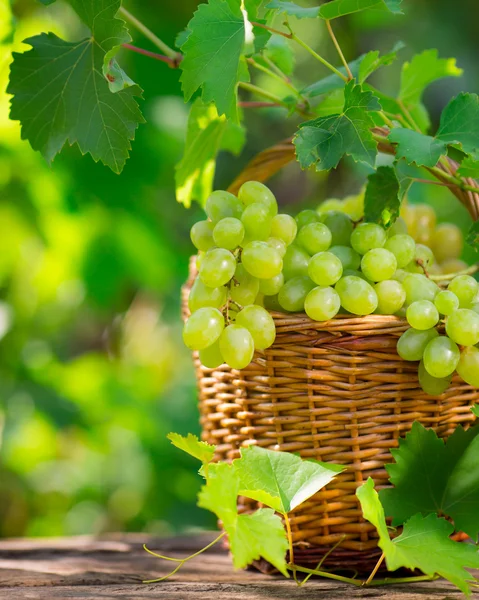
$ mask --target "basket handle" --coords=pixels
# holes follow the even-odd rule
[[[243,183],[250,180],[265,182],[285,166],[295,159],[295,150],[291,137],[261,152],[252,159],[229,187],[229,191],[236,194]],[[434,176],[442,182],[447,183],[453,193],[466,208],[474,221],[479,220],[479,193],[463,190],[458,186],[450,183],[435,172]],[[394,155],[395,147],[388,143],[381,143],[377,146],[381,152]],[[447,158],[449,164],[454,175],[459,167],[457,162]],[[461,178],[467,184],[476,187],[478,183],[472,178]],[[388,130],[378,127],[372,131],[384,136],[388,134]],[[445,168],[439,164],[438,168],[446,172]]]

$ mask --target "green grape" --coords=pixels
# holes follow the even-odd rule
[[[387,280],[377,283],[374,288],[378,297],[378,304],[377,313],[385,315],[392,315],[397,313],[404,305],[406,298],[406,293],[400,282],[393,280]]]
[[[183,331],[183,339],[186,346],[192,350],[201,350],[210,346],[216,342],[220,336],[224,328],[224,318],[222,314],[218,309],[210,307],[204,307],[199,309],[189,317],[184,326]]]
[[[262,350],[270,347],[274,342],[276,335],[276,330],[274,321],[269,312],[260,306],[252,305],[245,308],[239,312],[236,319],[236,323],[247,329],[250,333],[253,339],[255,348]]]
[[[333,198],[323,201],[318,207],[316,212],[320,215],[332,211],[338,211],[343,212],[343,201],[339,199]]]
[[[452,292],[447,290],[441,290],[437,295],[434,301],[436,307],[440,314],[448,316],[450,315],[459,308],[459,300],[456,295]]]
[[[422,331],[412,328],[405,331],[399,339],[397,345],[397,352],[402,359],[408,361],[417,361],[422,360],[426,347],[431,341],[439,336],[438,331],[434,328]]]
[[[279,303],[283,309],[289,312],[303,312],[305,299],[307,295],[316,285],[306,276],[301,276],[299,277],[295,277],[286,282],[279,292],[278,297]]]
[[[320,252],[312,257],[309,262],[308,273],[313,282],[320,286],[330,286],[338,282],[342,275],[343,271],[343,267],[340,258],[329,252]]]
[[[332,236],[330,230],[322,223],[311,223],[301,228],[297,236],[296,241],[297,245],[307,251],[311,255],[313,255],[327,250],[331,246]]]
[[[213,239],[216,246],[230,250],[236,249],[242,242],[245,234],[245,230],[242,222],[238,219],[231,217],[227,217],[218,222],[215,226],[213,232]]]
[[[361,261],[361,270],[368,279],[375,282],[386,280],[391,278],[397,270],[397,263],[395,255],[391,252],[383,248],[374,248],[376,249],[369,250],[363,257]]]
[[[289,246],[293,242],[296,237],[297,231],[297,224],[295,219],[289,215],[285,214],[279,214],[274,216],[271,223],[271,236],[281,239]]]
[[[444,378],[437,378],[430,375],[425,368],[423,360],[421,361],[418,370],[418,374],[419,382],[423,391],[431,396],[441,396],[449,387],[452,380],[452,374]]]
[[[228,290],[224,285],[216,288],[211,288],[206,286],[198,276],[192,285],[188,299],[188,306],[191,313],[195,312],[199,309],[205,307],[221,308],[226,303]]]
[[[467,308],[472,304],[479,290],[479,284],[473,277],[466,275],[462,275],[454,278],[448,286],[448,290],[454,293],[458,297],[461,308]]]
[[[306,252],[294,244],[291,244],[287,249],[286,253],[283,259],[283,274],[286,281],[298,276],[308,276],[308,266],[310,258]]]
[[[214,248],[207,251],[202,261],[199,273],[201,279],[206,286],[211,287],[219,287],[224,285],[230,281],[234,274],[236,267],[236,259],[230,251],[222,248]]]
[[[425,349],[423,358],[424,362],[424,366],[427,372],[434,377],[439,378],[444,378],[449,376],[456,370],[460,357],[460,352],[456,343],[446,336],[439,336],[429,342]]]
[[[416,204],[414,213],[416,233],[415,238],[418,243],[430,245],[431,239],[436,226],[436,222],[437,218],[434,209],[430,206],[426,204]]]
[[[459,309],[449,316],[446,323],[446,333],[453,341],[462,346],[473,346],[479,343],[479,315],[474,311],[467,309]]]
[[[304,301],[304,308],[307,315],[312,319],[316,321],[326,321],[333,318],[339,312],[341,304],[340,298],[337,292],[331,287],[314,287],[307,295]]]
[[[351,234],[350,242],[355,251],[362,255],[366,254],[370,250],[377,248],[381,248],[385,245],[387,238],[386,232],[381,226],[374,223],[360,223]]]
[[[236,196],[226,191],[218,190],[211,193],[206,201],[205,208],[206,213],[212,222],[215,224],[221,220],[228,217],[240,218],[243,210],[243,206]]]
[[[224,364],[224,360],[219,346],[219,342],[217,341],[210,346],[199,351],[199,357],[201,364],[207,368],[214,369]]]
[[[438,225],[432,235],[431,243],[431,247],[439,263],[441,263],[449,259],[458,259],[462,253],[464,245],[464,238],[460,228],[453,224],[447,223]]]
[[[240,263],[236,268],[234,278],[235,279],[230,288],[230,296],[232,300],[241,306],[246,306],[254,303],[259,291],[259,280],[253,276],[245,269],[244,265]]]
[[[195,223],[190,230],[190,234],[191,240],[194,245],[197,249],[201,251],[205,251],[209,249],[214,245],[213,234],[214,224],[209,221],[203,220]]]
[[[342,204],[342,211],[346,214],[355,222],[356,222],[362,219],[364,215],[364,192],[363,192],[355,196],[349,196],[345,198]]]
[[[195,259],[195,266],[197,271],[199,272],[200,267],[201,269],[201,264],[203,260],[205,253],[206,252],[199,251],[198,254]]]
[[[219,344],[220,350],[225,362],[233,369],[242,369],[249,365],[254,355],[254,341],[252,336],[246,328],[236,324],[231,324],[224,329],[219,339]]]
[[[421,300],[411,303],[407,309],[406,316],[408,322],[415,330],[428,330],[437,325],[439,318],[438,310],[432,302],[427,300]]]
[[[414,240],[411,236],[403,234],[399,234],[388,238],[384,247],[395,255],[397,262],[398,268],[404,268],[414,259],[416,251],[416,244]]]
[[[283,266],[283,262],[278,252],[265,242],[259,241],[252,241],[243,248],[242,257],[242,263],[244,267],[250,274],[259,279],[270,279],[281,273]]]
[[[388,237],[392,237],[396,235],[408,234],[408,229],[407,225],[405,221],[402,217],[398,217],[394,224],[387,230],[387,235]]]
[[[277,251],[281,258],[283,258],[285,254],[287,249],[287,245],[286,244],[282,239],[278,238],[271,237],[266,240],[266,241],[268,245]]]
[[[331,211],[320,216],[320,220],[330,231],[332,236],[331,245],[336,246],[349,246],[351,235],[353,231],[354,225],[350,217],[343,213],[338,211]]]
[[[341,304],[348,312],[361,316],[370,314],[374,312],[378,305],[378,298],[376,292],[370,284],[361,278],[352,276],[348,276],[340,279],[335,288],[339,295],[341,300]]]
[[[359,254],[349,246],[332,246],[328,251],[334,254],[341,260],[344,270],[348,269],[357,270],[359,267],[361,262],[361,258]]]
[[[401,281],[406,292],[406,301],[408,305],[419,300],[428,300],[433,302],[440,289],[435,283],[422,274],[409,274]]]
[[[313,210],[308,209],[302,211],[297,214],[295,218],[297,225],[298,230],[307,225],[308,224],[318,222],[320,221],[320,216]]]
[[[283,310],[279,302],[278,298],[278,294],[271,296],[265,296],[264,299],[264,306],[267,310],[277,312],[283,312]]]
[[[455,274],[463,271],[467,269],[468,265],[464,261],[457,259],[448,259],[441,264],[441,267],[443,274]]]
[[[479,349],[476,347],[468,347],[463,349],[457,368],[457,372],[465,382],[474,387],[479,388]]]
[[[478,302],[471,304],[471,310],[472,310],[478,314],[479,314],[479,302]]]
[[[402,269],[397,269],[392,278],[393,279],[402,283],[404,280],[409,274],[408,272]]]
[[[278,213],[278,208],[275,196],[268,187],[261,183],[256,181],[248,181],[243,184],[240,189],[238,195],[239,200],[246,206],[257,203],[264,205],[268,210],[271,217],[273,217]]]
[[[422,274],[429,271],[430,267],[434,264],[435,260],[434,254],[430,248],[422,244],[416,244],[415,254],[413,260],[404,268],[409,272]]]
[[[265,296],[272,296],[277,295],[284,284],[284,276],[282,272],[276,276],[272,278],[268,279],[264,279],[260,280],[259,285],[260,292]]]
[[[248,241],[259,240],[265,240],[270,236],[272,219],[267,206],[259,203],[254,203],[247,206],[242,214],[241,218],[245,231],[245,237]]]

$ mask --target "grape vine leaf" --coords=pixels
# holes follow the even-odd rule
[[[408,129],[398,127],[391,130],[388,138],[392,143],[397,144],[396,153],[397,158],[404,158],[409,164],[414,163],[419,166],[434,167],[446,150],[446,145],[442,142],[433,137]]]
[[[261,502],[285,515],[306,500],[326,485],[338,474],[343,471],[345,467],[313,461],[303,460],[298,456],[285,452],[277,452],[254,446],[241,450],[241,458],[233,462],[235,471],[240,481],[240,494]]]
[[[479,569],[479,552],[475,546],[454,541],[449,538],[453,531],[453,526],[444,519],[438,518],[436,514],[430,514],[426,517],[416,513],[405,523],[402,534],[391,541],[386,523],[384,511],[377,492],[374,488],[374,482],[370,477],[367,482],[357,490],[356,494],[360,501],[364,517],[377,528],[379,536],[379,546],[384,553],[388,569],[392,571],[405,567],[412,570],[419,569],[427,575],[431,577],[436,574],[445,578],[455,585],[466,595],[471,596],[471,590],[470,583],[477,581],[466,569]],[[423,479],[420,487],[425,487]]]
[[[461,165],[457,172],[457,175],[467,178],[479,178],[479,158],[470,155],[465,157],[461,164]]]
[[[182,157],[176,168],[175,176],[177,201],[189,208],[193,199],[203,206],[212,190],[216,163],[216,156],[220,150],[228,150],[234,154],[239,154],[245,142],[245,133],[242,127],[229,121],[223,116],[219,116],[214,104],[204,105],[201,99],[197,98],[191,107],[187,127],[185,149]]]
[[[294,69],[295,61],[294,53],[287,39],[274,33],[267,42],[264,53],[266,57],[270,60],[282,71],[287,75],[291,75]]]
[[[320,7],[303,7],[293,2],[286,0],[272,0],[265,8],[272,10],[276,10],[280,13],[285,13],[289,16],[293,16],[297,18],[313,18],[319,15]]]
[[[438,438],[434,430],[424,428],[419,422],[415,422],[410,432],[399,443],[399,448],[391,451],[396,462],[386,466],[393,488],[382,490],[380,495],[386,514],[393,517],[393,525],[401,524],[418,512],[425,516],[435,512],[453,519],[456,531],[463,531],[474,539],[478,539],[479,529],[479,445],[479,426],[465,430],[459,425],[446,442]]]
[[[33,48],[23,53],[14,53],[7,93],[12,94],[10,118],[21,122],[21,139],[28,139],[34,149],[40,151],[50,163],[67,142],[71,145],[76,143],[83,154],[90,153],[95,161],[101,161],[117,173],[121,171],[128,157],[137,126],[144,121],[135,97],[141,95],[141,90],[121,71],[114,58],[121,44],[131,40],[123,21],[115,16],[121,4],[119,0],[109,3],[104,0],[93,0],[83,3],[78,0],[68,0],[86,26],[91,29],[91,36],[74,43],[64,41],[52,33],[37,35],[24,41]]]
[[[381,107],[376,97],[370,92],[364,92],[360,85],[356,85],[354,80],[346,84],[344,108],[341,113],[315,119],[302,124],[293,140],[295,145],[297,158],[302,168],[307,168],[315,164],[318,171],[334,168],[345,155],[350,155],[355,161],[374,166],[377,150],[377,145],[370,130],[374,124],[369,112],[374,111],[380,111]]]
[[[402,0],[333,0],[328,2],[320,7],[319,16],[324,19],[329,20],[344,16],[353,13],[369,9],[385,9],[396,14],[402,14],[401,6]]]
[[[400,212],[401,202],[405,192],[401,192],[399,181],[395,169],[390,166],[380,166],[376,171],[368,176],[368,184],[366,188],[364,204],[365,216],[365,221],[378,223],[386,228],[390,227],[398,217]]]
[[[203,463],[203,464],[208,463],[213,459],[216,448],[215,446],[199,440],[198,437],[190,433],[185,437],[173,432],[167,435],[167,437],[174,446],[183,451],[189,454]]]
[[[398,52],[406,46],[403,42],[398,42],[391,51],[383,55],[380,55],[379,51],[370,51],[364,56],[360,62],[360,66],[358,74],[358,82],[363,83],[376,71],[383,66],[387,66],[393,63],[397,58]]]
[[[245,515],[239,515],[237,509],[237,499],[239,491],[239,479],[232,465],[224,463],[213,463],[209,465],[207,483],[202,488],[198,496],[198,506],[211,511],[221,520],[224,528],[227,532],[235,568],[244,568],[258,558],[263,557],[276,567],[284,576],[289,577],[285,558],[288,544],[283,524],[280,518],[270,509],[260,509],[253,514]]]
[[[466,240],[469,245],[477,252],[479,252],[479,221],[475,221],[469,230]]]
[[[245,71],[242,59],[246,46],[251,44],[253,37],[252,26],[241,9],[239,3],[223,0],[209,0],[207,4],[200,4],[187,26],[190,33],[182,45],[183,59],[180,65],[182,72],[181,81],[185,99],[189,100],[198,89],[202,88],[202,98],[205,104],[214,101],[220,115],[224,114],[237,123],[239,117],[237,105],[237,89],[239,81],[243,78]]]

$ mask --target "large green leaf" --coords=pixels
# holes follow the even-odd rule
[[[437,163],[441,155],[445,153],[447,145],[433,137],[408,129],[402,128],[392,129],[388,137],[389,141],[397,144],[396,155],[397,159],[404,158],[409,164],[414,163],[421,166],[434,167]]]
[[[324,19],[329,20],[333,19],[353,13],[369,9],[385,9],[397,14],[401,14],[401,4],[402,0],[333,0],[328,2],[320,7],[319,16]]]
[[[361,59],[358,77],[359,83],[363,83],[376,71],[383,66],[387,66],[393,63],[397,58],[398,53],[404,46],[403,42],[398,42],[391,51],[383,55],[380,55],[379,51],[370,51]]]
[[[235,154],[239,153],[244,145],[245,137],[244,131],[240,126],[230,122],[223,116],[219,117],[214,104],[205,105],[199,97],[192,105],[189,116],[186,136],[185,149],[181,160],[176,167],[175,179],[176,183],[176,196],[178,201],[188,207],[194,199],[203,206],[212,190],[216,163],[216,157],[219,151],[223,149],[229,150]]]
[[[479,448],[479,426],[466,430],[459,426],[445,444],[433,430],[427,429],[416,421],[411,431],[399,444],[399,448],[391,451],[396,462],[386,467],[394,487],[381,491],[380,496],[387,515],[393,517],[393,525],[400,525],[416,513],[427,515],[434,513],[440,513],[453,519],[456,530],[465,532],[476,540],[479,532]]]
[[[462,162],[460,167],[457,172],[458,176],[469,178],[479,178],[479,158],[472,156],[466,156]]]
[[[330,482],[344,467],[312,461],[306,461],[293,454],[285,452],[277,452],[253,446],[241,450],[241,458],[234,461],[234,468],[240,480],[240,494],[259,501],[284,514],[289,512],[306,500]]]
[[[21,122],[22,138],[29,140],[33,148],[40,151],[48,161],[52,160],[67,142],[71,145],[77,143],[82,153],[90,153],[96,162],[100,160],[117,173],[121,171],[128,156],[137,126],[144,121],[134,96],[141,92],[119,67],[114,58],[121,44],[130,41],[124,22],[116,17],[121,1],[89,0],[84,2],[68,0],[81,19],[91,30],[91,36],[75,43],[65,42],[52,33],[39,35],[25,40],[33,49],[21,54],[15,52],[7,92],[13,94],[10,117]]]
[[[333,73],[312,84],[309,85],[302,90],[301,93],[311,98],[331,92],[338,89],[344,89],[345,85],[344,79]],[[362,55],[348,64],[349,68],[354,78],[358,77],[360,66],[366,55]],[[347,73],[344,66],[338,67],[338,69],[345,77]]]
[[[317,170],[328,170],[337,166],[339,162],[345,155],[349,155],[356,161],[374,166],[377,150],[377,145],[370,131],[374,124],[369,112],[381,110],[381,106],[372,93],[362,91],[361,86],[352,81],[345,86],[345,101],[342,113],[319,118],[302,124],[294,139],[297,157],[303,169],[315,164]]]
[[[177,433],[169,433],[167,437],[174,446],[196,458],[203,463],[209,463],[213,458],[216,448],[215,446],[199,440],[196,436],[190,433],[185,437]]]
[[[395,169],[389,166],[380,166],[376,171],[368,176],[368,184],[366,188],[364,204],[365,216],[365,220],[369,222],[376,222],[387,228],[391,226],[399,216],[402,196],[398,179]]]
[[[370,478],[364,485],[357,490],[357,495],[360,501],[364,517],[375,526],[379,534],[379,545],[385,556],[387,567],[392,571],[405,567],[412,570],[419,569],[428,576],[439,575],[447,579],[467,595],[471,594],[471,584],[477,580],[466,569],[479,569],[479,552],[475,546],[456,542],[450,539],[453,529],[451,524],[433,514],[424,517],[419,514],[412,516],[405,524],[402,534],[394,539],[390,539],[383,508],[378,495],[374,488],[374,481]],[[421,481],[421,487],[426,487],[426,480]]]

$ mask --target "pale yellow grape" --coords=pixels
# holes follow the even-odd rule
[[[406,293],[402,285],[399,281],[391,280],[386,280],[376,284],[374,287],[378,298],[378,302],[377,313],[385,315],[394,315],[402,308],[406,300]]]
[[[335,288],[341,299],[341,304],[347,311],[360,316],[371,314],[375,311],[378,305],[378,298],[374,289],[369,283],[358,277],[350,276],[341,278]]]
[[[472,310],[464,309],[460,309],[453,312],[448,318],[446,322],[446,330],[447,334],[453,341],[462,346],[473,346],[479,343],[479,314]]]
[[[269,214],[273,217],[277,214],[278,210],[276,199],[274,195],[270,189],[262,183],[255,181],[248,181],[242,185],[238,193],[239,200],[246,206],[256,203],[260,203],[267,207]]]
[[[242,263],[248,272],[259,279],[269,279],[279,274],[282,270],[283,266],[283,262],[278,252],[269,246],[266,242],[258,241],[253,241],[245,246],[242,253]]]
[[[406,301],[408,305],[419,300],[430,300],[432,303],[441,289],[432,281],[422,274],[409,274],[402,280],[402,284],[406,292]]]
[[[437,220],[436,214],[433,208],[426,204],[417,204],[415,207],[416,233],[416,241],[421,244],[429,245],[431,241],[433,233],[435,229]]]
[[[461,308],[467,308],[472,304],[479,290],[479,283],[472,277],[468,275],[462,275],[454,278],[448,286],[448,290],[454,293],[458,297]]]
[[[213,233],[214,225],[211,221],[203,220],[195,223],[190,230],[190,234],[191,240],[194,245],[197,249],[201,251],[205,251],[214,246]]]
[[[191,288],[188,299],[188,306],[191,313],[196,312],[199,308],[208,307],[221,308],[226,303],[228,290],[224,285],[217,288],[211,288],[205,285],[199,277],[196,278]]]
[[[296,244],[305,250],[311,255],[313,255],[327,250],[331,245],[332,239],[332,233],[325,224],[321,223],[311,223],[301,228],[296,239]]]
[[[283,258],[285,254],[287,249],[287,245],[286,244],[281,238],[269,237],[266,241],[269,246],[270,246],[277,251],[279,255]]]
[[[243,210],[243,206],[236,196],[224,190],[219,190],[212,192],[206,201],[205,208],[206,213],[210,219],[214,224],[227,217],[240,218]]]
[[[199,358],[202,365],[208,368],[213,369],[218,367],[224,364],[224,360],[220,350],[219,343],[217,340],[215,343],[208,347],[204,349],[199,351]]]
[[[297,233],[297,224],[294,218],[286,214],[278,214],[271,220],[271,236],[277,238],[282,239],[288,247],[294,240]]]
[[[370,250],[377,248],[381,248],[385,245],[387,238],[386,232],[381,226],[374,223],[360,223],[353,232],[350,239],[351,245],[355,251],[361,255],[365,255]]]
[[[449,387],[451,383],[452,379],[452,374],[447,377],[443,378],[436,378],[430,375],[425,368],[423,361],[421,361],[418,370],[418,374],[419,382],[423,391],[431,396],[439,396],[445,392]]]
[[[245,232],[245,240],[251,241],[254,240],[265,240],[270,237],[272,224],[272,218],[266,205],[258,203],[253,203],[246,207],[241,217],[241,220],[244,226]]]
[[[189,317],[184,326],[183,331],[183,339],[186,346],[193,350],[201,350],[210,346],[219,338],[224,328],[224,318],[222,314],[217,308],[205,307],[199,309]]]
[[[448,290],[441,290],[437,295],[434,301],[435,305],[438,310],[440,314],[446,315],[450,315],[459,308],[459,300],[456,295],[452,292]]]
[[[464,245],[464,238],[461,229],[455,225],[450,223],[442,223],[436,227],[432,235],[431,243],[431,247],[435,255],[438,262],[442,263],[447,260],[454,259],[459,259],[462,253]]]
[[[234,279],[230,287],[230,296],[232,300],[241,306],[246,306],[254,303],[259,291],[259,280],[248,272],[246,270],[243,264],[239,263],[236,268]]]
[[[404,268],[414,259],[416,250],[416,244],[413,238],[406,234],[398,234],[388,238],[384,247],[395,255],[398,268]]]
[[[408,234],[408,229],[407,225],[405,221],[402,217],[398,217],[394,224],[387,230],[387,233],[388,237],[392,237],[396,235]]]
[[[439,313],[435,305],[430,300],[421,300],[411,303],[407,309],[406,316],[408,322],[414,329],[421,330],[428,330],[437,325],[439,318]]]
[[[344,205],[342,200],[334,198],[326,200],[319,205],[317,209],[318,214],[323,214],[330,211],[343,211]]]
[[[303,312],[305,299],[307,295],[315,286],[309,277],[302,277],[295,277],[287,281],[278,294],[278,299],[279,303],[284,310],[288,312]]]
[[[425,349],[423,358],[424,366],[428,373],[434,377],[439,378],[447,377],[455,371],[460,358],[460,352],[456,343],[446,336],[438,336],[429,342]]]
[[[312,281],[321,286],[330,286],[335,284],[341,278],[343,271],[342,261],[335,255],[329,252],[319,252],[310,259],[308,267],[308,274]]]
[[[209,287],[219,287],[224,285],[230,281],[234,274],[236,267],[236,259],[230,251],[222,248],[213,248],[208,250],[202,260],[199,273],[201,279],[204,284]]]
[[[408,361],[417,361],[422,360],[425,350],[430,341],[438,337],[439,335],[438,331],[434,328],[428,330],[422,331],[411,328],[404,332],[398,341],[397,348],[397,352],[402,359]]]
[[[340,298],[337,292],[331,287],[316,287],[308,293],[304,301],[304,306],[306,314],[312,319],[316,321],[325,321],[333,318],[339,312],[341,304]]]
[[[479,388],[479,349],[475,347],[467,347],[462,350],[460,359],[456,370],[465,382],[474,387]]]
[[[245,308],[239,312],[236,318],[236,324],[245,327],[250,333],[253,338],[255,348],[262,350],[269,348],[274,342],[276,335],[276,330],[274,321],[268,311],[261,307],[256,305],[252,305]]]
[[[394,254],[384,248],[377,248],[370,250],[362,257],[361,264],[361,269],[363,273],[370,281],[377,282],[389,279],[393,276],[397,269],[397,261]]]
[[[465,270],[469,267],[463,260],[455,259],[449,259],[441,263],[441,269],[444,274],[454,274]]]
[[[237,324],[233,324],[227,326],[220,335],[219,342],[220,350],[225,362],[232,368],[237,369],[242,369],[249,365],[254,355],[254,340],[250,333],[246,328]]]
[[[243,224],[240,220],[233,217],[226,217],[218,222],[215,226],[213,232],[213,237],[214,243],[217,247],[224,248],[231,251],[236,249],[242,242],[245,234],[245,230]]]

